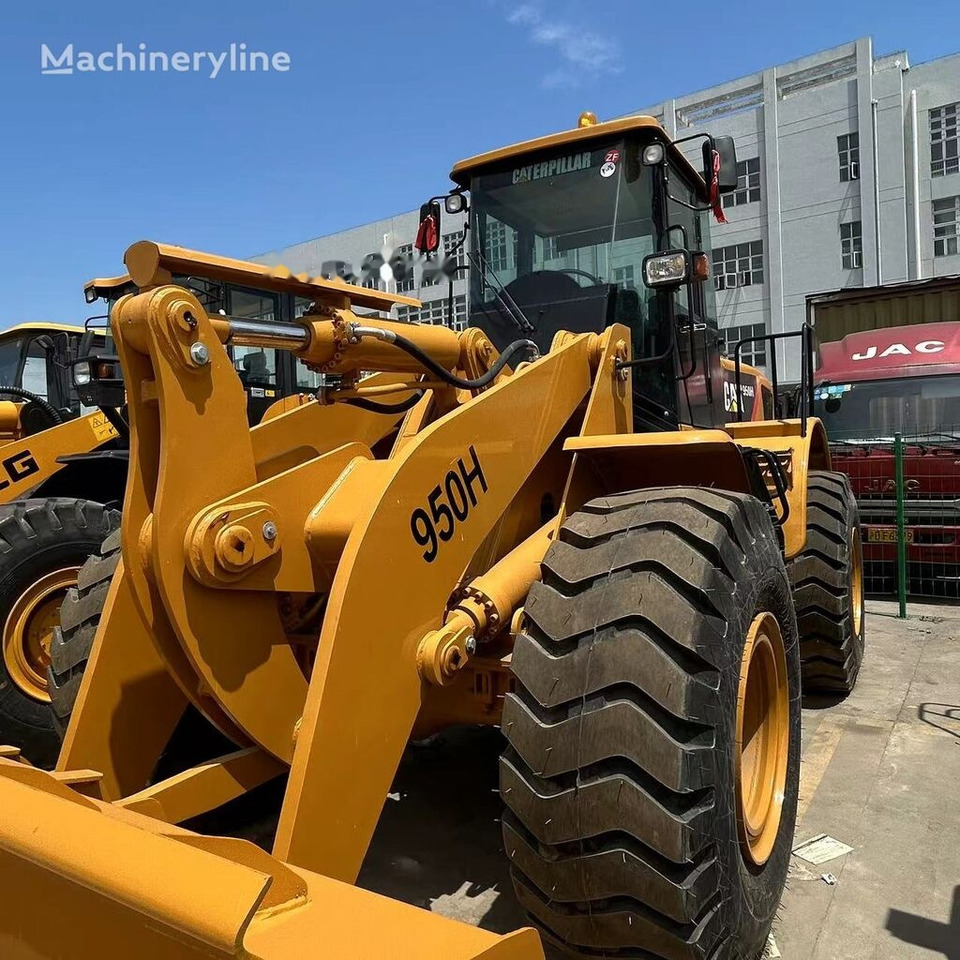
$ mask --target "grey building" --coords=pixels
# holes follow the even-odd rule
[[[674,138],[701,131],[735,136],[739,156],[740,187],[723,199],[728,222],[711,226],[719,321],[729,344],[743,337],[796,330],[805,318],[805,296],[816,292],[960,273],[960,131],[960,53],[911,67],[906,51],[876,57],[870,38],[865,38],[635,112],[656,116]],[[255,259],[317,273],[341,260],[357,266],[372,253],[409,250],[418,225],[416,211],[269,253]],[[425,301],[420,320],[442,321],[446,317],[447,283],[430,283],[418,266],[398,287]],[[779,347],[780,376],[797,377],[799,348],[790,340]],[[466,316],[466,282],[454,282],[454,320],[461,324]],[[768,351],[761,345],[745,354],[747,360],[769,369]],[[463,223],[449,217],[444,222],[445,243],[458,236]],[[385,270],[382,278],[366,280],[395,291],[399,283]]]
[[[422,301],[420,310],[404,307],[394,308],[396,319],[450,324],[458,329],[465,328],[467,317],[467,283],[465,270],[454,277],[452,296],[448,279],[431,274],[414,254],[413,245],[419,223],[419,210],[395,216],[254,257],[255,261],[272,265],[283,264],[295,273],[305,271],[311,274],[338,275],[364,286],[406,294]],[[463,236],[465,216],[444,214],[442,218],[441,235],[442,250],[449,252],[459,244]],[[413,264],[400,279],[395,278],[393,263],[398,259]],[[465,266],[466,256],[464,246],[456,255],[456,263]]]

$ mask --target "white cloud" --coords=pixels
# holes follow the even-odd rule
[[[560,64],[541,79],[542,86],[549,88],[577,85],[582,79],[617,74],[622,71],[620,47],[615,39],[568,20],[552,16],[540,3],[523,3],[506,12],[507,23],[525,29],[530,40],[538,45],[550,48],[559,56]]]

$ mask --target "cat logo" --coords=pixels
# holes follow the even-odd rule
[[[737,398],[737,392],[735,383],[725,380],[723,385],[724,387],[724,410],[731,413],[739,413],[739,406]],[[750,406],[755,396],[754,386],[747,384],[742,384],[740,390],[741,396],[745,401],[744,406]],[[749,404],[745,403],[748,399],[751,403]]]
[[[589,150],[584,152],[515,169],[512,174],[512,183],[516,184],[574,172],[587,169],[592,165],[592,154]]]

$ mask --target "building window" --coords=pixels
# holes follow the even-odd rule
[[[413,291],[415,286],[413,258],[413,244],[404,244],[397,249],[397,256],[394,269],[397,287],[397,292],[401,293]]]
[[[485,258],[488,269],[492,272],[506,271],[509,265],[508,260],[507,227],[502,223],[488,216],[486,225],[485,248]]]
[[[960,223],[960,196],[955,196],[933,201],[934,243],[934,257],[958,255],[958,223]]]
[[[543,261],[554,260],[559,259],[561,255],[558,246],[558,238],[555,236],[542,238],[542,257]]]
[[[857,269],[862,267],[862,226],[860,221],[841,224],[840,228],[842,263],[844,269]]]
[[[727,207],[755,202],[761,200],[760,179],[760,168],[759,157],[737,162],[738,183],[736,191],[723,196],[722,201],[723,207]]]
[[[939,176],[960,172],[960,155],[958,155],[958,109],[960,103],[954,103],[930,111],[931,158],[931,176]]]
[[[454,265],[458,268],[462,268],[466,265],[465,242],[461,243],[464,235],[460,232],[451,232],[443,235],[443,249],[445,256],[454,260]],[[452,253],[455,249],[456,253]]]
[[[362,287],[377,290],[382,289],[381,281],[378,273],[370,273],[362,282]]]
[[[837,137],[840,178],[841,183],[859,179],[859,134],[855,132],[850,134]]]
[[[419,309],[411,307],[399,306],[397,310],[397,318],[402,322],[442,325],[446,324],[447,320],[448,302],[447,298],[423,302]],[[466,298],[464,294],[454,298],[453,322],[453,330],[462,331],[466,326]]]
[[[714,284],[717,290],[721,290],[764,283],[763,268],[763,248],[762,241],[753,241],[714,249],[713,256]]]
[[[726,328],[720,331],[721,335],[724,339],[725,353],[731,358],[735,358],[736,345],[739,341],[766,336],[766,326],[761,323]],[[765,366],[767,361],[767,340],[754,340],[743,344],[740,353],[740,362],[756,366]]]
[[[629,265],[623,267],[613,268],[613,282],[618,286],[624,289],[636,290],[635,275],[635,269],[633,265]]]

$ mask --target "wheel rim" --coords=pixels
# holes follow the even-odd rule
[[[858,637],[861,631],[864,609],[863,572],[862,548],[860,531],[858,527],[854,527],[851,536],[851,576],[850,574],[853,635]]]
[[[47,672],[50,662],[50,652],[54,629],[60,623],[60,606],[69,587],[76,585],[79,566],[71,566],[50,573],[29,585],[15,602],[5,623],[3,633],[3,656],[6,669],[11,679],[24,694],[40,702],[49,703]]]
[[[747,635],[741,666],[738,696],[737,723],[737,797],[739,809],[738,826],[742,851],[747,861],[757,866],[764,865],[772,852],[779,830],[784,799],[790,742],[789,695],[784,644],[778,622],[772,613],[762,612],[754,618]]]

